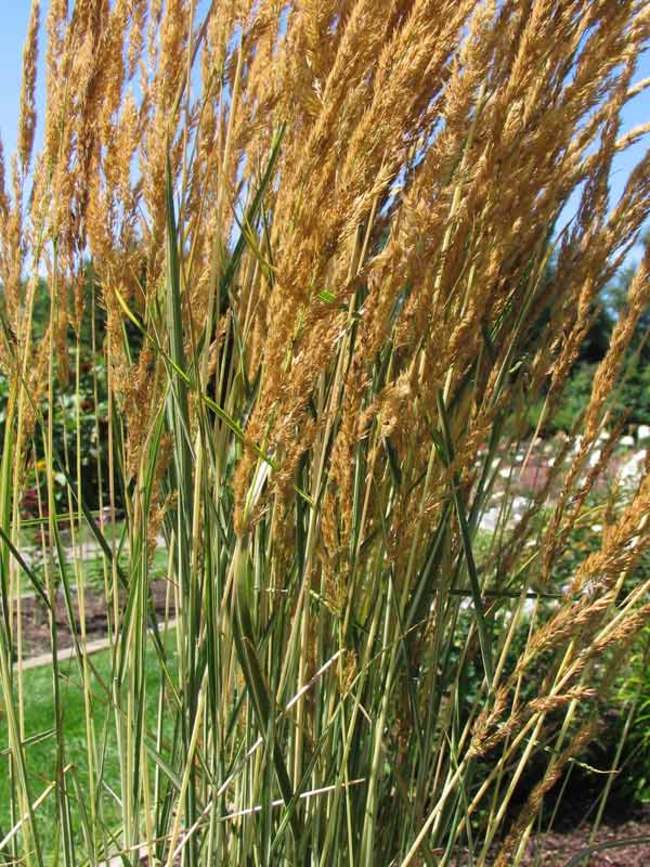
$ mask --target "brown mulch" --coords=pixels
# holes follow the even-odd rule
[[[23,658],[27,659],[51,651],[48,611],[44,601],[33,595],[20,599],[20,611],[22,630]],[[87,589],[85,593],[84,603],[86,635],[89,642],[107,637],[108,631],[107,603],[103,593]],[[62,592],[58,592],[56,597],[55,618],[57,629],[57,645],[60,650],[72,647],[74,642],[67,610]],[[156,614],[160,619],[165,615],[167,591],[167,582],[160,579],[151,583],[150,588]],[[73,592],[72,597],[75,633],[80,634],[80,621],[77,594]],[[168,610],[169,617],[173,617],[175,612],[172,601]],[[17,615],[17,602],[14,600],[14,629]],[[126,597],[122,597],[119,604],[124,605]]]
[[[602,844],[618,843],[618,845],[600,849],[582,858],[574,867],[650,867],[650,813],[636,819],[610,825],[604,824],[590,843],[591,827],[586,824],[573,830],[541,833],[532,836],[527,846],[525,855],[521,863],[522,867],[567,867],[571,859],[589,847],[596,847]],[[498,851],[496,845],[494,854],[488,864],[495,864]],[[462,859],[457,862],[457,867],[464,867],[468,862]]]
[[[650,816],[642,820],[631,820],[615,826],[603,826],[595,836],[592,844],[589,843],[590,828],[578,829],[570,833],[551,832],[539,835],[533,839],[529,845],[529,853],[523,864],[527,867],[564,867],[571,858],[590,845],[620,842],[619,846],[602,849],[580,861],[580,867],[650,867]],[[633,843],[634,838],[646,838],[646,842]]]

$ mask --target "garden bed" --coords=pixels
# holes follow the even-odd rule
[[[571,860],[587,847],[605,845],[607,846],[580,860],[579,867],[646,867],[650,862],[650,814],[617,825],[603,826],[590,844],[590,827],[579,828],[571,832],[551,832],[538,835],[531,840],[526,857],[523,863],[524,867],[566,867]],[[645,838],[645,842],[632,842],[640,838]]]
[[[50,626],[47,607],[40,597],[30,595],[22,597],[19,604],[22,635],[22,658],[27,659],[51,652]],[[85,632],[87,641],[96,641],[107,637],[109,624],[107,603],[104,593],[93,589],[86,589],[84,594]],[[72,591],[72,604],[74,620],[74,633],[71,626],[63,594],[61,590],[56,594],[55,611],[55,619],[57,632],[57,646],[60,651],[73,647],[75,634],[81,635],[81,623],[78,596],[77,592]],[[168,582],[159,579],[152,582],[150,586],[151,596],[158,619],[162,620],[167,614],[171,619],[175,614],[173,596],[168,600]],[[18,612],[18,603],[14,602],[14,625]],[[121,593],[120,606],[126,603],[126,595]]]

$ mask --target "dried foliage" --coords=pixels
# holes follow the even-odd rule
[[[650,82],[636,83],[636,64],[650,37],[650,6],[639,0],[339,0],[196,2],[192,0],[51,0],[47,6],[46,99],[42,149],[33,154],[39,3],[35,0],[26,44],[17,154],[7,174],[0,154],[0,277],[4,291],[0,361],[10,386],[0,482],[2,605],[7,613],[21,585],[19,498],[34,436],[47,453],[48,522],[54,551],[60,544],[54,505],[54,474],[65,467],[72,524],[89,523],[103,550],[114,677],[101,698],[112,708],[110,732],[96,726],[94,676],[82,624],[75,623],[78,665],[86,702],[87,772],[72,784],[65,720],[54,668],[56,778],[47,796],[57,801],[63,864],[96,863],[140,851],[149,864],[454,864],[457,851],[472,849],[475,863],[517,864],[547,793],[594,732],[594,722],[627,646],[648,621],[650,576],[637,566],[649,542],[650,475],[644,474],[630,498],[613,489],[601,549],[583,559],[569,583],[558,587],[556,566],[614,450],[592,462],[635,328],[650,299],[650,249],[645,248],[572,450],[566,449],[518,525],[504,519],[480,557],[480,523],[497,477],[496,456],[521,436],[526,406],[543,396],[545,417],[553,413],[591,322],[594,302],[632,249],[650,211],[650,151],[636,165],[617,201],[608,186],[615,158],[648,132],[622,128],[622,111]],[[123,502],[127,544],[121,557],[85,503],[81,471],[56,452],[49,420],[62,394],[78,392],[81,332],[97,308],[106,312],[104,353],[109,384],[108,471],[101,494],[113,517]],[[12,668],[11,649],[20,639],[6,615],[2,618],[2,698],[8,724],[15,832],[0,847],[25,864],[48,863],[22,721],[24,671]],[[161,531],[169,553],[169,592],[179,612],[173,645],[149,638],[151,557]],[[548,767],[511,828],[513,793],[533,754],[550,745]],[[45,337],[36,340],[33,319],[38,274],[47,278],[50,317]],[[158,719],[144,714],[145,658],[160,669]],[[59,549],[41,589],[47,598],[71,583]],[[119,745],[119,792],[106,786],[102,753],[111,738]],[[566,226],[567,202],[578,202]]]

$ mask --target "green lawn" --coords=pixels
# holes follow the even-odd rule
[[[51,665],[24,671],[25,741],[35,740],[26,746],[26,759],[32,802],[44,791],[54,778],[56,743],[54,735],[48,733],[54,726]],[[119,767],[114,714],[110,709],[106,688],[110,685],[111,663],[110,652],[104,651],[89,657],[96,674],[93,686],[93,707],[98,753],[104,755],[103,787],[101,805],[105,826],[115,827],[119,814],[119,807],[110,791],[119,792]],[[66,778],[71,783],[79,783],[72,787],[88,796],[88,762],[87,758],[84,701],[78,662],[72,659],[62,663],[60,669],[60,692],[64,715],[65,741],[66,748],[65,763],[73,765]],[[0,698],[0,840],[11,827],[10,802],[9,763],[7,753],[7,728],[3,723],[4,709]],[[58,821],[55,795],[52,791],[36,812],[42,845],[52,855],[58,848]],[[156,722],[156,702],[160,687],[159,665],[153,659],[154,651],[150,642],[146,653],[151,662],[146,668],[146,711],[152,733]],[[174,669],[173,636],[171,630],[165,639],[170,655],[170,668]],[[75,832],[80,843],[82,834],[78,819],[80,804],[75,804],[73,811],[75,818]]]

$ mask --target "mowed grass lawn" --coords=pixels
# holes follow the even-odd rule
[[[23,672],[25,750],[31,798],[34,802],[54,780],[56,761],[56,741],[54,735],[54,707],[51,665],[43,665]],[[104,822],[108,829],[114,829],[121,812],[114,793],[121,791],[118,750],[114,712],[111,707],[108,692],[110,688],[112,667],[110,651],[102,651],[88,657],[93,669],[92,704],[99,762],[103,762],[103,788],[101,799]],[[84,800],[74,811],[73,825],[77,840],[81,842],[82,832],[79,820],[80,809],[88,810],[88,762],[84,695],[78,661],[73,658],[59,663],[60,695],[64,718],[65,744],[65,763],[72,766],[66,776],[76,802],[78,792]],[[0,698],[0,841],[12,827],[10,807],[11,802],[7,730],[5,709]],[[41,841],[47,853],[54,854],[59,848],[59,829],[55,793],[53,789],[36,811]],[[154,737],[157,719],[157,704],[160,688],[160,667],[154,659],[155,652],[151,639],[147,642],[146,689],[146,711],[149,734]],[[175,632],[171,628],[163,638],[168,655],[169,670],[173,677],[175,667]],[[171,730],[164,733],[171,737]]]

